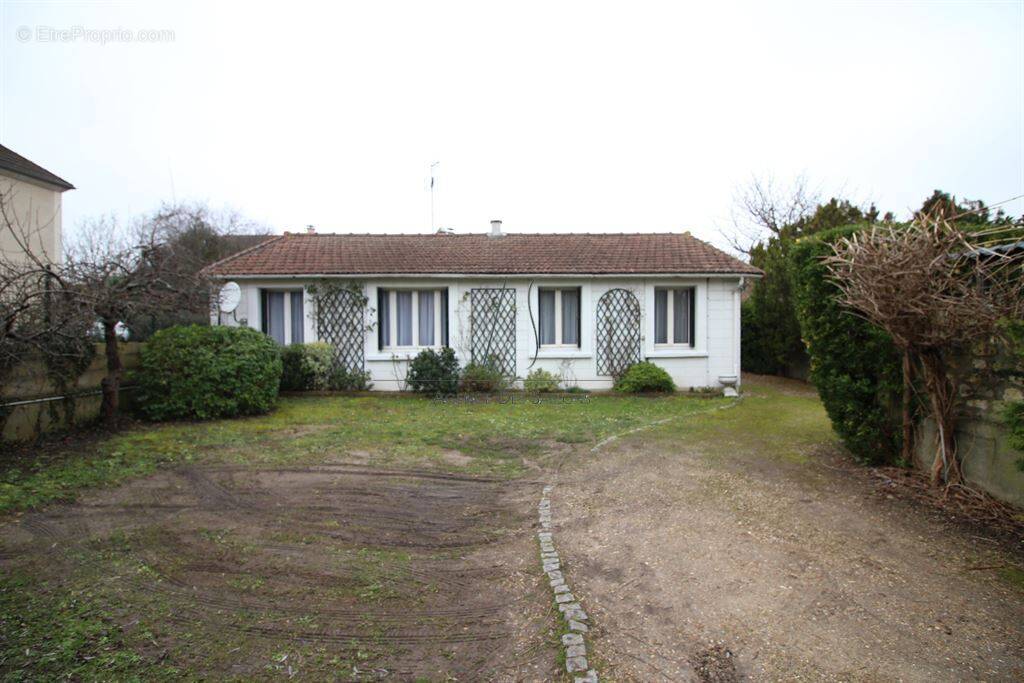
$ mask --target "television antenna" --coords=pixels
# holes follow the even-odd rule
[[[436,169],[439,165],[440,161],[435,161],[430,164],[430,179],[431,207],[431,232],[433,233],[437,232],[436,215],[435,203],[436,185],[437,184],[435,175]]]

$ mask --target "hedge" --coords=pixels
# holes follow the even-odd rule
[[[140,364],[134,376],[138,389],[139,408],[144,416],[153,420],[180,419],[208,419],[265,413],[273,407],[277,397],[282,373],[281,349],[271,338],[253,329],[238,327],[192,325],[167,328],[155,333],[140,353]]]
[[[811,359],[811,381],[817,388],[834,429],[855,457],[864,462],[873,464],[895,461],[901,449],[901,428],[902,372],[900,355],[887,334],[851,312],[838,301],[838,288],[829,279],[827,269],[822,259],[831,253],[830,243],[859,230],[862,226],[850,226],[827,231],[799,241],[791,253],[791,272],[793,276],[796,309],[802,335]]]

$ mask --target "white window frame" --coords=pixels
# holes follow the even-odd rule
[[[582,348],[582,340],[578,343],[563,343],[562,338],[563,331],[562,320],[562,291],[574,291],[578,294],[577,309],[577,315],[581,317],[577,324],[578,334],[582,335],[582,292],[580,287],[539,287],[538,292],[538,314],[540,310],[540,292],[554,291],[555,295],[555,343],[541,344],[540,349],[571,349]],[[538,323],[538,334],[539,332],[539,321]]]
[[[655,309],[652,324],[656,328],[657,308],[657,300],[656,293],[660,290],[667,291],[666,302],[666,339],[672,340],[665,342],[657,342],[656,329],[652,329],[652,337],[655,341],[654,349],[685,349],[696,348],[695,325],[691,325],[690,333],[691,341],[677,342],[674,337],[674,321],[675,297],[678,292],[685,290],[693,293],[690,297],[690,306],[695,309],[697,299],[696,288],[691,286],[654,286],[655,297],[653,301]],[[691,313],[692,319],[696,319],[695,312]]]
[[[443,303],[442,290],[428,287],[417,288],[409,287],[390,288],[382,287],[387,294],[389,315],[388,326],[389,338],[392,343],[382,348],[385,350],[435,349],[443,348],[442,309]],[[421,292],[432,291],[434,298],[434,344],[428,345],[419,344],[419,300]],[[397,301],[397,295],[399,291],[412,293],[412,314],[411,319],[412,345],[397,345],[397,320],[398,316]]]
[[[284,320],[284,342],[281,346],[288,346],[296,342],[292,339],[292,313],[291,294],[297,292],[303,292],[303,306],[304,312],[307,305],[304,288],[286,287],[258,287],[257,292],[278,292],[284,294],[283,316]],[[258,293],[259,299],[260,318],[261,322],[260,329],[267,328],[266,334],[270,337],[270,321],[264,319],[270,310],[262,307],[262,298]],[[304,338],[308,337],[304,319],[302,320]]]

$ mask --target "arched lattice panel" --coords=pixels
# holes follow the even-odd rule
[[[508,377],[514,377],[516,372],[515,297],[515,290],[503,288],[482,288],[470,290],[470,304],[471,310],[470,321],[472,362],[492,365]]]
[[[598,302],[596,313],[596,337],[597,371],[599,375],[618,377],[631,365],[641,360],[641,311],[639,302],[633,293],[624,289],[612,289],[605,293]]]
[[[337,289],[317,294],[317,323],[319,340],[333,345],[335,365],[351,372],[362,372],[364,367],[365,325],[364,321],[365,299],[361,294],[344,289]]]

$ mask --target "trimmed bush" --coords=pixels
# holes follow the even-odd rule
[[[420,352],[411,362],[407,378],[408,387],[414,392],[440,394],[453,394],[457,391],[459,382],[459,364],[454,352],[451,348],[444,348],[439,352],[432,349],[426,349]]]
[[[282,359],[283,371],[281,383],[281,391],[321,391],[329,388],[333,362],[333,347],[327,343],[316,342],[305,344],[292,344],[282,349]]]
[[[463,369],[459,385],[459,390],[465,392],[480,392],[491,393],[501,391],[509,386],[501,371],[490,365],[478,363],[470,363]]]
[[[139,366],[134,376],[138,386],[137,396],[142,414],[150,420],[184,419],[209,419],[266,413],[275,405],[282,374],[281,349],[271,338],[251,328],[191,325],[171,327],[157,332],[141,350]]]
[[[557,391],[561,380],[560,377],[544,369],[538,368],[529,373],[527,377],[524,381],[524,389],[528,392],[534,392],[547,393]]]
[[[670,375],[662,368],[648,361],[644,361],[630,366],[615,385],[616,390],[626,393],[671,392],[675,391],[675,385]]]
[[[838,290],[830,279],[823,258],[831,253],[830,243],[858,231],[859,225],[825,232],[798,242],[791,255],[796,311],[811,360],[811,381],[816,387],[836,432],[851,452],[862,462],[874,464],[895,461],[901,450],[902,369],[900,356],[886,333],[856,315],[838,301]]]

